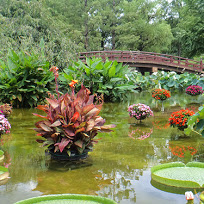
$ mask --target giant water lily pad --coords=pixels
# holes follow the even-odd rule
[[[36,197],[20,201],[14,204],[57,204],[55,203],[60,204],[116,204],[116,202],[107,198],[102,197],[98,196],[85,195],[75,194],[60,194],[56,195],[49,195]]]
[[[2,166],[0,166],[0,181],[1,181],[8,178],[9,176],[8,168],[6,168]]]
[[[152,168],[151,171],[152,179],[155,181],[165,185],[177,187],[186,188],[204,188],[204,163],[198,162],[190,162],[185,165],[184,163],[178,162],[172,162],[174,163],[169,163],[158,165]]]
[[[1,149],[0,151],[0,162],[3,161],[4,157],[4,153]]]

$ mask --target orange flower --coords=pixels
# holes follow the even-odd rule
[[[72,80],[70,84],[69,82],[69,86],[71,87],[74,87],[77,82],[78,84],[78,80]]]

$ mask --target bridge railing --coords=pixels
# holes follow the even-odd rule
[[[181,68],[195,71],[200,72],[202,72],[204,68],[202,61],[197,61],[177,56],[175,56],[164,54],[148,52],[138,51],[92,51],[90,52],[81,52],[79,56],[79,58],[83,61],[88,57],[101,57],[104,61],[107,57],[110,60],[116,60],[119,62],[129,62],[135,63],[133,62],[145,63],[147,62],[153,64],[157,64],[171,66],[176,66]]]

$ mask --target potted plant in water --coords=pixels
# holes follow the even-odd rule
[[[203,90],[201,86],[195,85],[190,85],[192,86],[188,86],[186,89],[186,93],[189,95],[194,96],[201,95],[203,92]]]
[[[172,113],[169,119],[169,122],[170,126],[175,127],[176,127],[180,130],[183,131],[188,127],[187,122],[190,116],[194,115],[195,114],[194,112],[187,109],[183,109]]]
[[[74,80],[69,84],[72,90],[70,95],[68,93],[60,95],[58,89],[57,79],[58,77],[58,67],[52,67],[51,69],[55,76],[56,87],[57,97],[53,95],[49,94],[49,98],[47,98],[47,105],[38,105],[37,108],[45,112],[46,116],[39,115],[34,113],[34,115],[38,116],[45,119],[34,124],[37,128],[34,129],[39,133],[37,135],[42,137],[45,139],[38,139],[37,142],[41,143],[48,148],[48,152],[55,158],[58,153],[60,159],[67,159],[69,160],[81,158],[81,156],[85,158],[87,154],[93,147],[93,143],[97,143],[97,140],[94,140],[94,137],[100,132],[109,132],[113,130],[109,129],[115,127],[115,125],[104,125],[105,121],[102,117],[98,115],[100,113],[103,103],[103,99],[97,96],[95,104],[94,101],[94,95],[90,95],[90,91],[86,87],[82,85],[80,90],[76,95],[74,92],[74,85],[78,81]]]
[[[0,137],[2,134],[6,134],[10,132],[10,130],[11,126],[9,122],[2,113],[1,111],[0,113]]]
[[[138,103],[139,104],[134,104],[129,106],[128,109],[128,110],[130,117],[134,117],[135,119],[140,121],[140,123],[142,119],[143,120],[151,116],[153,116],[153,112],[150,108],[150,107],[144,104]]]
[[[163,101],[167,100],[166,99],[171,97],[171,95],[170,91],[169,91],[165,89],[154,89],[152,92],[152,97],[156,99],[156,100],[160,100],[162,103],[162,107],[161,111],[164,111]]]

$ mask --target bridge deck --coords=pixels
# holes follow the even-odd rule
[[[91,52],[81,52],[79,58],[80,60],[85,61],[86,57],[101,57],[104,61],[107,57],[110,60],[115,60],[123,63],[128,64],[133,67],[143,67],[150,68],[155,67],[159,69],[174,71],[179,72],[204,73],[204,68],[202,60],[201,61],[197,61],[189,59],[176,56],[169,55],[156,53],[147,52],[133,51],[93,51]]]

